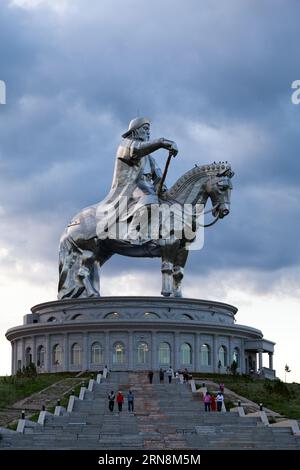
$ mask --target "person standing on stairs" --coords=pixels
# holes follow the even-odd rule
[[[122,410],[122,406],[124,401],[124,397],[121,391],[119,389],[116,399],[118,406],[118,411],[121,412]]]
[[[217,404],[217,411],[220,412],[222,411],[222,406],[224,399],[223,393],[219,392],[216,398]]]
[[[212,394],[211,397],[211,411],[215,412],[217,409],[217,407],[216,398],[214,394]]]
[[[152,384],[153,378],[153,374],[154,376],[153,370],[150,370],[148,373],[148,375],[149,383]]]
[[[205,412],[210,412],[211,410],[211,396],[208,391],[207,391],[203,399],[205,408]]]
[[[128,405],[128,412],[133,412],[134,410],[134,396],[132,391],[130,389],[127,397]]]
[[[108,397],[109,403],[109,409],[112,413],[114,409],[115,394],[113,390],[109,393]]]
[[[173,375],[173,370],[171,366],[172,365],[170,365],[166,372],[168,377],[169,383],[171,383]]]
[[[108,371],[108,367],[106,364],[103,370],[103,378],[107,378]]]
[[[160,367],[159,374],[160,383],[164,383],[164,370],[161,368]]]

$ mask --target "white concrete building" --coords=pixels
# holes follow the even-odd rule
[[[174,370],[187,367],[190,372],[225,372],[236,359],[239,373],[254,373],[258,370],[267,377],[274,378],[273,361],[274,343],[263,338],[262,331],[235,323],[236,307],[223,303],[203,300],[154,297],[103,297],[98,299],[78,299],[48,302],[33,307],[31,314],[25,315],[23,325],[9,329],[5,335],[12,345],[12,374],[33,361],[40,373],[51,372],[90,370],[94,371],[101,370],[106,365],[112,370],[144,370],[166,368],[171,364]],[[263,367],[263,353],[268,353],[268,367]]]

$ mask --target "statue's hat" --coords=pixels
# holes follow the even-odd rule
[[[144,117],[137,117],[130,121],[128,129],[123,135],[122,133],[122,137],[125,138],[135,129],[137,129],[144,125],[145,124],[150,124],[150,120],[148,118]]]

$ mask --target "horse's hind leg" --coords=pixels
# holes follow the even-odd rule
[[[161,269],[162,275],[162,287],[161,294],[166,297],[170,296],[172,293],[172,279],[173,265],[171,262],[167,261],[162,261],[162,265]]]
[[[100,297],[100,270],[104,263],[111,257],[113,253],[110,247],[110,240],[102,240],[94,239],[89,242],[88,249],[81,250],[81,262],[79,271],[78,276],[85,287],[84,297]]]
[[[83,297],[100,297],[99,286],[99,273],[97,264],[95,260],[95,256],[93,252],[88,250],[82,250],[81,260],[79,269],[77,275],[83,285],[85,289]]]
[[[182,281],[184,274],[184,267],[186,263],[188,255],[188,250],[183,246],[181,247],[180,247],[175,258],[173,270],[173,296],[176,297],[182,297]]]
[[[79,260],[80,253],[67,237],[63,237],[60,244],[59,255],[59,276],[58,295],[58,299],[63,299],[76,297],[80,297],[85,287],[80,282],[76,275],[79,265]]]
[[[160,240],[162,263],[161,271],[162,273],[162,290],[161,292],[163,296],[168,296],[172,295],[173,291],[173,269],[175,257],[178,247],[179,241],[172,242],[171,244],[169,240]]]
[[[95,243],[91,239],[88,249],[82,249],[72,237],[65,234],[61,239],[59,257],[59,286],[58,299],[74,298],[99,297],[99,274],[95,257]]]

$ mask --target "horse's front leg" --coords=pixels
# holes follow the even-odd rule
[[[184,267],[186,263],[188,255],[189,250],[184,247],[186,246],[181,246],[183,247],[180,247],[175,258],[173,270],[173,296],[176,297],[182,297],[182,281],[184,274]]]
[[[162,263],[161,267],[162,277],[162,288],[161,292],[163,296],[167,297],[172,295],[173,289],[173,270],[176,253],[178,249],[178,241],[164,240],[160,240],[161,251]]]

